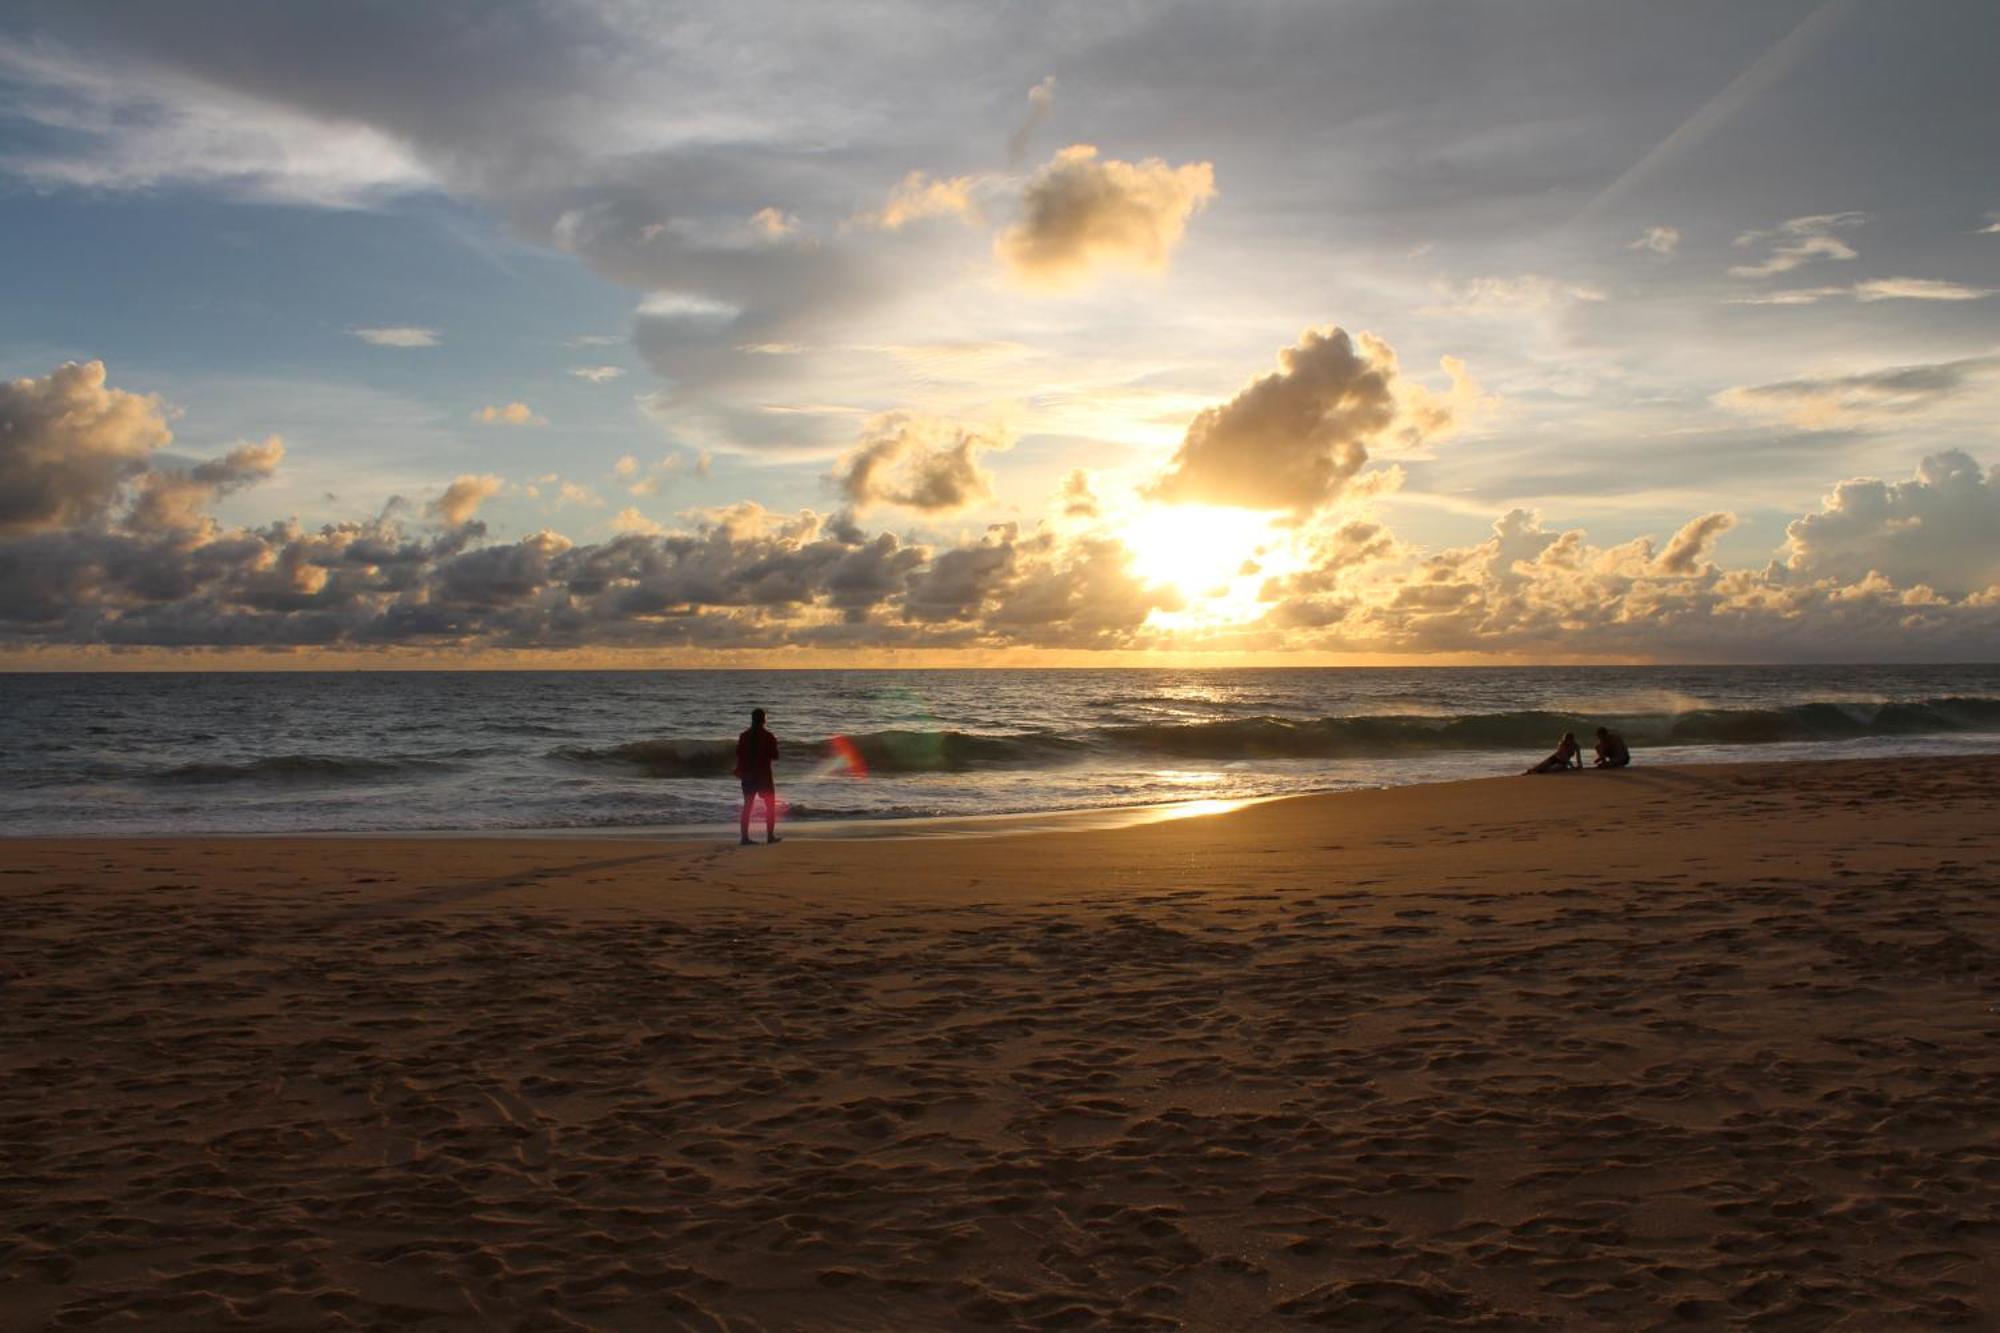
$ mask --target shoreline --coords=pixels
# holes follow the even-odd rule
[[[1276,802],[1331,799],[1366,792],[1431,790],[1532,776],[1518,771],[1397,783],[1362,784],[1228,798],[1191,797],[1187,800],[970,814],[791,820],[781,824],[783,840],[805,842],[839,840],[882,841],[970,839],[1131,828],[1215,815]],[[36,842],[119,842],[200,839],[267,841],[428,841],[451,840],[706,843],[735,831],[735,823],[535,826],[474,828],[179,831],[58,833],[0,833],[0,847]],[[1897,756],[1757,758],[1643,764],[1638,755],[1626,770],[1585,769],[1533,776],[1550,780],[1609,779],[1646,772],[1695,772],[1757,768],[1809,769],[1829,765],[1892,765],[1911,761]],[[2000,757],[2000,736],[1995,736],[1991,748],[1973,749],[1921,760],[1934,763]]]

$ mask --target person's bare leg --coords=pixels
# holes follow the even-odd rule
[[[740,845],[751,845],[752,841],[749,834],[749,828],[755,794],[745,795],[740,815]]]
[[[775,806],[775,791],[768,790],[763,793],[767,839],[767,843],[775,843],[781,840],[775,832],[776,811]]]

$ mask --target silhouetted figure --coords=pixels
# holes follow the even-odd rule
[[[767,843],[775,843],[781,840],[776,833],[775,782],[772,764],[780,757],[777,739],[765,726],[766,716],[765,709],[757,708],[752,711],[751,727],[738,736],[735,775],[740,779],[743,797],[740,819],[740,840],[742,845],[752,844],[749,829],[753,806],[760,796],[764,802]]]
[[[1605,727],[1598,727],[1595,733],[1596,737],[1595,754],[1593,766],[1597,768],[1621,768],[1629,765],[1631,757],[1628,746],[1619,734]]]
[[[1565,731],[1557,748],[1549,757],[1527,770],[1525,774],[1536,774],[1565,771],[1571,768],[1582,768],[1582,762],[1580,746],[1573,734]]]

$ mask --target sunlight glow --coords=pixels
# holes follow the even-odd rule
[[[1120,539],[1132,553],[1134,572],[1149,582],[1170,584],[1192,603],[1224,596],[1244,573],[1246,563],[1255,565],[1272,538],[1269,516],[1260,512],[1209,506],[1152,506],[1133,517],[1119,532]]]
[[[1275,525],[1269,513],[1213,506],[1187,505],[1146,507],[1115,528],[1131,555],[1134,574],[1150,583],[1168,585],[1180,593],[1185,603],[1178,611],[1155,610],[1146,622],[1155,628],[1176,631],[1244,624],[1258,619],[1267,608],[1257,597],[1266,579],[1294,571],[1302,564],[1295,532]]]

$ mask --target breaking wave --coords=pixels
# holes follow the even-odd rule
[[[1536,709],[1460,716],[1370,715],[1296,720],[1267,716],[1209,721],[1094,727],[1071,733],[1044,731],[1001,735],[952,731],[881,730],[787,748],[787,757],[836,762],[851,749],[872,773],[885,774],[1047,768],[1104,757],[1143,756],[1222,762],[1285,759],[1381,758],[1454,751],[1523,751],[1548,748],[1564,730],[1585,736],[1599,724],[1617,728],[1634,748],[1852,741],[1865,738],[2000,732],[2000,698],[1955,697],[1903,703],[1815,702],[1774,709],[1695,709],[1671,712],[1586,715]],[[665,779],[728,775],[734,763],[734,741],[657,739],[599,748],[576,746],[557,748],[554,758],[583,765],[619,765]]]
[[[186,764],[148,774],[148,781],[165,785],[213,785],[233,783],[334,784],[387,781],[399,778],[426,777],[456,770],[460,766],[444,761],[416,758],[374,758],[301,754],[262,757],[239,763],[207,762]]]

